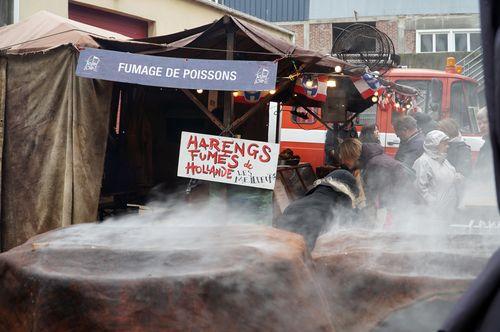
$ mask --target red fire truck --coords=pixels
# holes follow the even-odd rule
[[[465,140],[470,146],[474,155],[478,152],[483,142],[479,134],[476,119],[478,108],[478,84],[473,79],[456,73],[454,61],[450,61],[445,71],[422,69],[407,69],[397,68],[391,69],[384,74],[384,79],[418,89],[420,93],[415,102],[415,108],[430,115],[436,120],[451,117],[458,122]],[[296,115],[294,107],[283,107],[280,137],[280,146],[282,150],[289,148],[293,150],[295,154],[301,156],[301,161],[309,162],[314,167],[324,165],[324,146],[326,131],[325,126],[311,116],[305,119]],[[378,103],[377,103],[359,115],[355,123],[360,126],[377,123],[379,129],[381,142],[388,154],[394,155],[399,145],[399,140],[395,134],[392,124],[392,120],[395,110],[389,111],[382,110]],[[317,114],[321,115],[321,108],[313,109]]]

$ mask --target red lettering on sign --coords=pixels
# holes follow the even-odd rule
[[[226,158],[230,157],[229,156],[228,154],[219,154],[218,156],[217,163],[222,164],[226,164]]]
[[[198,155],[200,151],[201,150],[188,150],[188,151],[191,155],[191,160],[194,160],[195,157],[198,156]]]
[[[248,146],[248,155],[256,159],[256,158],[258,154],[259,148],[258,150],[258,145],[254,143],[253,143]]]
[[[225,166],[217,167],[214,165],[211,166],[207,165],[198,166],[193,162],[188,162],[185,168],[187,175],[191,175],[202,174],[210,175],[214,178],[219,177],[231,179],[232,177],[233,170],[227,169]]]
[[[188,142],[187,149],[190,149],[191,145],[194,145],[194,149],[197,149],[198,144],[198,140],[197,136],[190,135]]]
[[[199,146],[205,149],[206,150],[209,146],[204,138],[201,138],[200,143],[199,141]]]
[[[269,162],[271,158],[270,154],[271,150],[271,147],[267,145],[264,145],[262,149],[262,151],[264,155],[264,157],[262,156],[259,157],[259,160],[264,163],[265,163]]]
[[[232,152],[232,150],[230,148],[233,143],[232,141],[223,141],[222,144],[222,152],[224,152],[226,154],[231,154]]]
[[[238,162],[238,157],[239,159],[238,155],[234,154],[235,155],[232,155],[230,159],[231,159],[231,161],[228,165],[228,167],[232,169],[237,168],[239,163]]]
[[[219,144],[220,143],[218,139],[214,138],[210,138],[210,149],[214,149],[218,151],[220,151]]]
[[[236,142],[235,141],[234,152],[238,154],[240,154],[243,158],[245,155],[245,143],[241,143],[241,145],[240,145]]]
[[[218,153],[219,152],[216,152],[208,151],[208,160],[214,160],[214,163],[217,163]]]

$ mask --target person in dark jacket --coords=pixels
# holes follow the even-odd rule
[[[346,126],[342,126],[339,124],[334,124],[333,127],[334,131],[327,130],[325,142],[325,164],[335,166],[339,166],[340,162],[338,154],[338,146],[342,143],[344,139],[351,138],[358,138],[357,133],[353,125],[349,124]]]
[[[384,149],[380,144],[374,143],[363,143],[359,164],[362,170],[362,175],[367,204],[379,208],[390,208],[396,205],[406,196],[410,199],[412,185],[410,180],[401,163],[385,154]]]
[[[377,125],[373,124],[374,125],[369,125],[365,126],[361,129],[360,136],[359,138],[362,143],[376,143],[380,144],[379,131]]]
[[[478,126],[484,142],[479,152],[475,165],[474,171],[477,177],[485,177],[489,179],[492,179],[494,175],[493,164],[493,157],[492,146],[489,133],[489,124],[487,115],[487,111],[484,107],[477,115],[477,120]]]
[[[309,249],[312,250],[319,235],[329,227],[336,217],[343,218],[343,222],[347,222],[352,215],[355,201],[358,191],[355,178],[352,174],[345,170],[338,169],[332,172],[324,178],[316,181],[313,188],[303,197],[293,202],[285,209],[283,214],[277,221],[275,225],[278,228],[294,232],[303,236]]]
[[[454,120],[450,118],[439,121],[438,129],[445,133],[449,138],[447,155],[446,159],[454,166],[456,171],[466,177],[470,176],[472,168],[472,156],[470,147],[466,144],[459,130],[459,124]]]
[[[411,169],[415,160],[419,158],[423,153],[423,149],[424,137],[418,129],[416,120],[410,116],[403,116],[396,121],[394,127],[396,134],[400,139],[400,143],[399,148],[395,156],[395,159],[403,163],[406,167]]]
[[[437,129],[438,125],[432,118],[429,114],[424,113],[420,112],[418,112],[411,115],[416,119],[417,123],[417,127],[424,136],[431,131]]]

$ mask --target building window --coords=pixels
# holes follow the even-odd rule
[[[416,30],[416,47],[417,53],[444,52],[470,52],[475,50],[481,46],[481,41],[480,30],[476,29],[456,29],[452,30]]]

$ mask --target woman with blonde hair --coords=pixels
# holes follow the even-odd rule
[[[359,208],[364,208],[366,205],[366,199],[362,183],[361,177],[361,173],[359,169],[359,160],[361,156],[362,150],[362,144],[360,140],[355,138],[348,138],[341,143],[339,147],[339,156],[341,161],[342,167],[352,173],[356,180],[358,188],[359,194],[356,200],[356,206]]]

